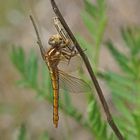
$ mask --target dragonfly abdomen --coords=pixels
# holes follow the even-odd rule
[[[59,86],[58,79],[59,81],[58,72],[57,70],[53,70],[51,71],[50,71],[52,83],[53,91],[53,122],[56,128],[58,127],[58,123],[59,117],[58,110],[59,102],[58,104],[59,100],[58,102],[59,98]]]

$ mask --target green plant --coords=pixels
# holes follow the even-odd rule
[[[122,29],[122,37],[125,43],[125,47],[128,49],[124,52],[119,51],[111,41],[106,42],[108,48],[110,51],[113,57],[117,63],[122,72],[121,73],[117,73],[112,71],[107,71],[103,73],[99,71],[99,76],[105,80],[111,91],[112,95],[112,99],[116,109],[117,109],[120,114],[118,115],[114,115],[115,118],[119,126],[122,130],[127,140],[134,139],[140,139],[139,132],[139,121],[138,117],[140,114],[139,110],[140,104],[140,97],[139,93],[140,89],[140,74],[139,76],[140,68],[140,39],[140,29],[138,28],[124,28],[126,29]]]
[[[26,130],[27,130],[25,125],[23,124],[22,124],[19,131],[18,139],[16,140],[26,140]]]
[[[28,133],[27,129],[28,130],[25,124],[21,124],[19,131],[19,133],[17,137],[17,140],[27,140],[27,131]],[[44,132],[40,135],[39,140],[51,140],[51,139],[48,134],[48,132]]]
[[[106,7],[105,0],[97,0],[95,5],[90,0],[85,0],[85,9],[82,13],[82,18],[91,36],[91,43],[87,42],[83,37],[79,36],[78,39],[82,46],[86,48],[89,55],[94,64],[95,69],[94,71],[98,70],[99,57],[100,53],[101,45],[104,33],[106,26],[107,20],[106,11]]]

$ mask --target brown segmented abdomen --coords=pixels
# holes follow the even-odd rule
[[[58,123],[59,117],[58,113],[59,99],[59,82],[58,84],[59,80],[58,71],[56,68],[55,70],[51,70],[50,73],[52,82],[53,92],[53,122],[56,128],[58,127]]]

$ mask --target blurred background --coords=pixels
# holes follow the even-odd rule
[[[0,140],[84,140],[99,140],[112,140],[116,138],[107,123],[102,107],[95,91],[93,90],[95,97],[82,94],[71,94],[65,97],[60,97],[63,107],[59,110],[60,117],[58,130],[54,128],[52,120],[52,103],[50,95],[48,96],[51,86],[47,84],[50,83],[49,79],[49,75],[46,75],[46,90],[41,84],[45,79],[40,78],[45,68],[45,73],[48,73],[41,57],[39,49],[36,43],[36,35],[28,15],[32,14],[36,20],[44,46],[48,48],[48,39],[51,35],[56,33],[53,23],[52,18],[54,14],[49,0],[0,0]],[[57,0],[57,4],[68,24],[76,36],[82,47],[87,49],[86,54],[88,55],[96,74],[115,121],[126,138],[131,140],[140,139],[140,114],[138,110],[140,103],[139,87],[140,77],[139,51],[140,49],[140,32],[139,28],[140,22],[140,13],[139,15],[140,4],[140,0],[84,0]],[[82,78],[85,78],[90,85],[91,83],[89,76],[88,78],[83,72],[79,72]],[[36,70],[28,71],[34,68]],[[38,82],[32,82],[36,80]]]

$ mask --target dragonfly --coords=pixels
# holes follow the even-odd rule
[[[58,110],[59,106],[59,89],[67,90],[67,91],[76,93],[85,92],[90,89],[90,86],[83,80],[76,77],[72,76],[65,72],[59,69],[59,64],[62,62],[67,62],[67,65],[69,65],[72,58],[76,57],[78,55],[78,51],[77,51],[75,46],[73,46],[73,43],[69,36],[63,27],[58,17],[54,17],[53,19],[54,25],[57,31],[57,34],[53,35],[49,38],[48,43],[50,46],[50,47],[46,52],[45,49],[41,46],[43,46],[40,40],[39,36],[38,31],[32,17],[31,17],[38,39],[38,43],[41,51],[42,57],[44,60],[48,68],[50,74],[53,92],[53,122],[55,127],[57,128],[58,126],[59,114]]]

